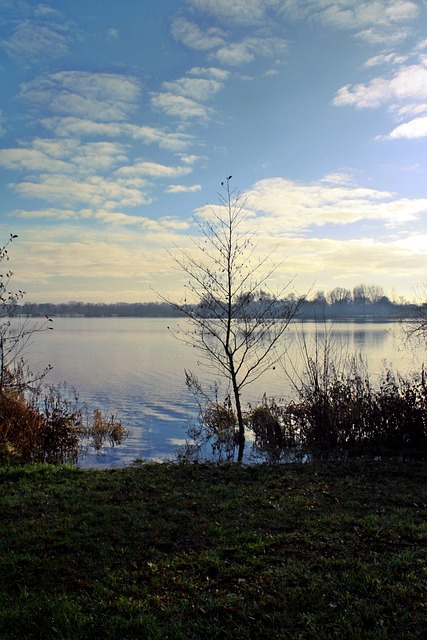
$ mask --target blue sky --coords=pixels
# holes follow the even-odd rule
[[[423,0],[168,0],[80,0],[39,3],[26,0],[0,0],[0,67],[1,71],[0,134],[0,177],[2,188],[0,237],[19,236],[11,251],[16,286],[25,289],[28,301],[146,301],[156,299],[152,289],[180,298],[184,281],[167,252],[174,246],[187,247],[195,231],[192,216],[216,205],[220,183],[228,174],[246,199],[247,224],[257,231],[260,252],[275,248],[279,266],[273,288],[291,279],[296,293],[375,283],[394,299],[402,295],[411,301],[427,275],[427,3]]]

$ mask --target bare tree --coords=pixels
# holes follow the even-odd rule
[[[354,303],[364,305],[368,302],[368,296],[367,285],[363,284],[356,285],[353,289],[353,299]]]
[[[245,201],[236,190],[230,187],[231,175],[221,184],[223,191],[219,195],[220,207],[210,207],[208,216],[195,218],[201,237],[192,238],[194,246],[188,250],[177,247],[171,255],[179,267],[187,276],[186,287],[187,291],[186,302],[182,303],[168,302],[176,309],[181,310],[190,321],[189,329],[180,329],[175,333],[176,337],[200,351],[202,366],[211,373],[224,377],[228,382],[237,420],[238,460],[242,459],[245,437],[244,420],[241,401],[242,389],[275,365],[281,355],[278,348],[285,335],[287,327],[301,303],[301,297],[292,303],[282,298],[290,282],[276,294],[267,289],[267,283],[279,266],[271,263],[272,252],[259,258],[256,239],[258,229],[246,230],[246,220]]]
[[[384,290],[381,286],[372,284],[366,287],[367,295],[367,297],[370,303],[374,304],[378,304],[384,297]]]
[[[331,304],[348,304],[351,300],[351,292],[347,289],[340,286],[336,287],[327,294],[327,301]]]

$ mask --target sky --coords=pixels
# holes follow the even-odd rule
[[[427,2],[423,0],[183,0],[58,0],[42,3],[25,0],[0,0],[0,179],[1,183],[0,240],[4,243],[11,233],[18,235],[10,249],[15,288],[25,289],[27,302],[140,302],[157,300],[157,291],[175,300],[182,299],[184,278],[169,255],[173,247],[187,248],[198,232],[193,219],[217,205],[223,179],[232,174],[232,185],[245,199],[247,229],[255,229],[260,253],[274,249],[277,268],[273,289],[287,282],[298,295],[363,283],[380,285],[392,300],[413,300],[427,280]]]

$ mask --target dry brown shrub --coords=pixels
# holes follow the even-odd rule
[[[39,459],[40,442],[44,437],[46,422],[43,416],[38,412],[19,394],[9,391],[5,391],[0,397],[0,457],[25,462]]]

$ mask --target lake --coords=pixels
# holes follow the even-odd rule
[[[102,457],[92,454],[81,460],[81,466],[114,467],[131,464],[136,458],[159,460],[175,457],[177,448],[185,442],[186,427],[197,415],[197,406],[185,383],[185,369],[193,371],[203,380],[208,380],[198,362],[195,350],[174,338],[167,329],[185,321],[173,319],[133,318],[64,318],[54,318],[54,330],[35,335],[33,342],[28,348],[27,359],[33,370],[40,371],[49,363],[54,367],[47,377],[49,381],[57,383],[66,381],[69,386],[77,388],[80,400],[111,413],[115,413],[130,430],[130,436],[121,447],[109,448]],[[371,374],[380,373],[384,359],[403,374],[418,368],[426,353],[416,355],[403,349],[398,326],[392,323],[337,323],[333,325],[334,345],[340,345],[351,353],[360,351],[367,356]],[[289,398],[293,391],[283,369],[280,365],[247,388],[242,403],[259,401],[265,392],[268,396]],[[287,359],[298,369],[300,365],[297,337],[303,328],[309,344],[316,332],[315,322],[295,323],[289,326]]]

